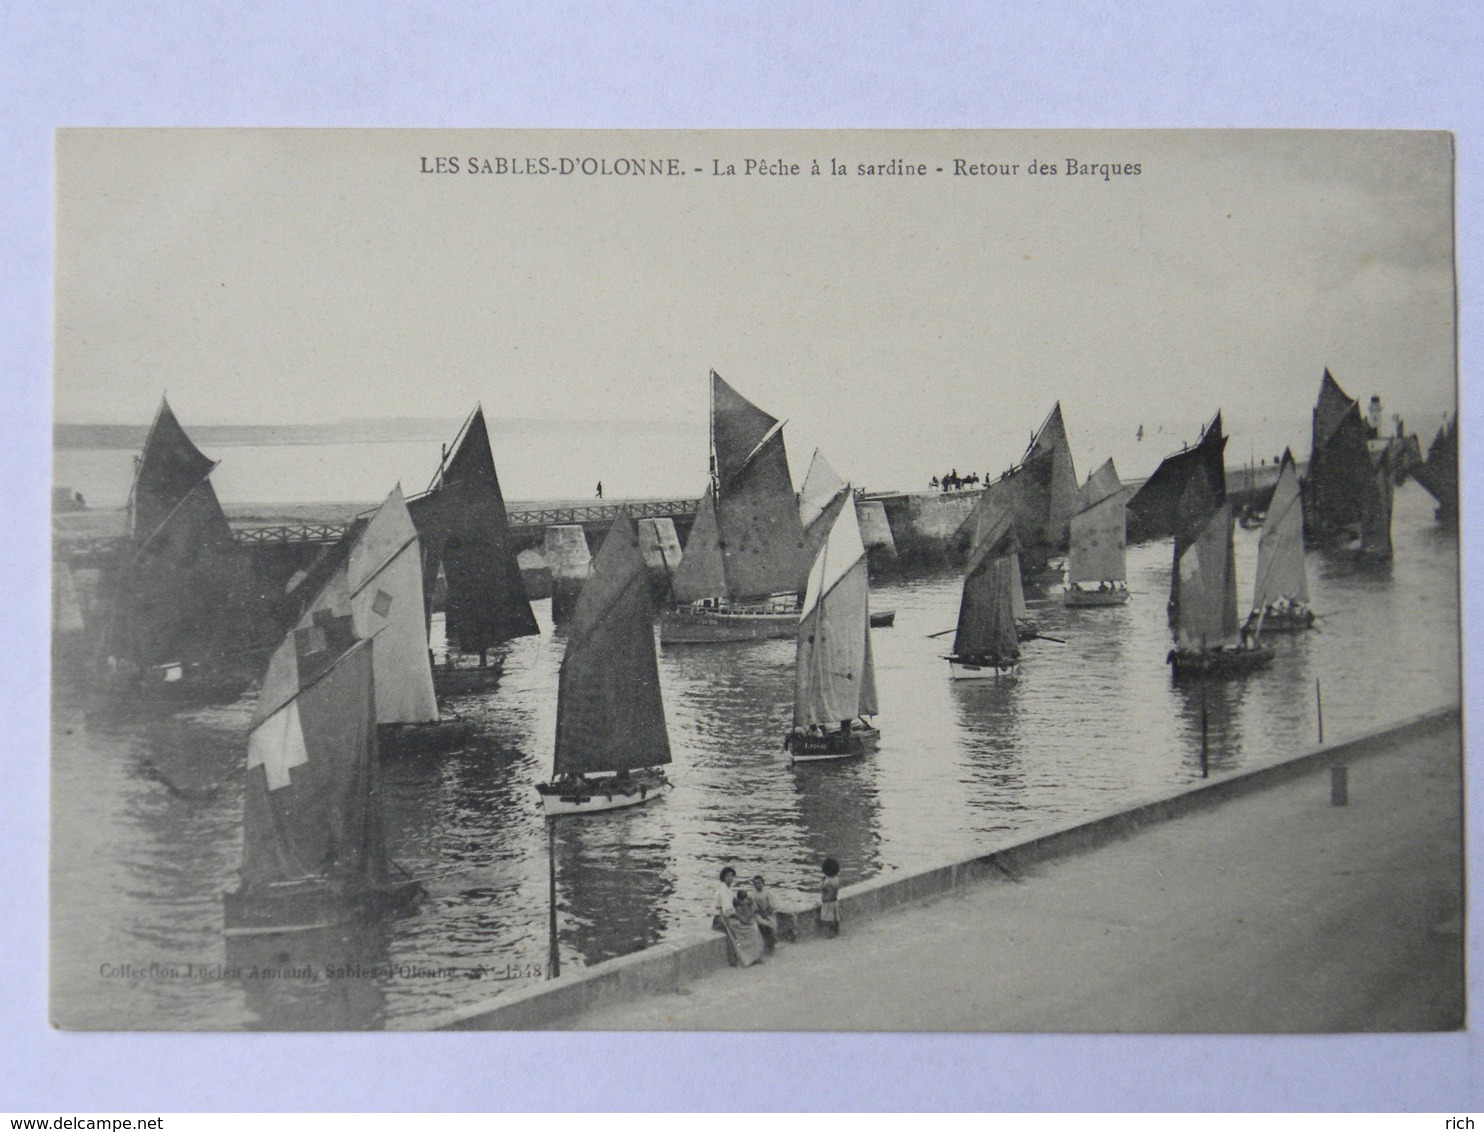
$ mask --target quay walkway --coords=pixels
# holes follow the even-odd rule
[[[759,967],[725,967],[720,937],[658,947],[553,981],[510,1002],[448,1020],[448,1028],[575,1028],[597,1030],[868,1030],[1198,1033],[1317,1033],[1456,1030],[1464,1025],[1461,715],[1453,708],[1271,766],[1210,780],[1162,799],[915,877],[890,875],[844,890],[846,921],[841,937],[784,945]],[[1336,764],[1344,767],[1348,805],[1332,805]]]

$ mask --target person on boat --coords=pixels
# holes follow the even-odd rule
[[[756,875],[751,880],[752,890],[750,897],[756,913],[757,924],[762,935],[766,954],[772,954],[775,948],[777,939],[777,923],[775,906],[762,875]]]
[[[818,917],[823,934],[831,938],[838,936],[841,922],[841,917],[838,900],[840,885],[839,876],[841,867],[836,859],[827,857],[822,863],[823,878],[821,884]]]
[[[935,474],[930,481],[930,489],[937,490],[939,487],[939,482],[938,478]]]

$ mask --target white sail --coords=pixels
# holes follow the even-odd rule
[[[874,668],[869,639],[869,588],[866,573],[866,555],[853,506],[841,509],[810,571],[798,633],[794,722],[796,727],[838,725],[841,721],[877,711]]]
[[[1257,611],[1283,598],[1302,603],[1309,602],[1303,546],[1303,518],[1300,489],[1295,465],[1285,459],[1267,513],[1260,538],[1253,607]]]
[[[820,451],[816,448],[800,493],[799,501],[800,521],[806,529],[822,515],[827,507],[846,485],[825,459]]]
[[[1072,583],[1126,580],[1126,498],[1111,459],[1090,476],[1080,493],[1081,509],[1070,520],[1070,547],[1067,581]]]
[[[353,544],[344,565],[334,573],[299,623],[300,629],[312,624],[317,611],[328,610],[340,615],[350,612],[356,637],[375,638],[374,667],[377,723],[419,723],[436,721],[439,717],[430,664],[424,602],[423,573],[419,540],[399,487],[392,491]]]

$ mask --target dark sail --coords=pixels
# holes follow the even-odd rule
[[[352,638],[349,619],[323,616],[312,627],[291,632],[275,654],[265,680],[249,741],[244,819],[243,894],[276,882],[322,878],[349,888],[378,884],[386,880],[387,862],[379,812],[372,642]]]
[[[659,683],[652,610],[643,557],[633,523],[626,515],[613,522],[599,551],[568,628],[568,643],[560,671],[554,769],[556,775],[640,769],[670,763],[671,756]]]
[[[672,591],[677,601],[684,603],[726,596],[726,583],[721,554],[713,494],[709,489],[702,500],[673,579]]]
[[[1004,510],[971,553],[966,569],[953,653],[960,658],[994,657],[1002,662],[1012,661],[1019,656],[1014,597],[1017,580],[1016,538],[1009,510]]]
[[[810,563],[806,556],[804,534],[791,481],[781,424],[739,395],[713,372],[713,441],[717,473],[716,517],[728,596],[734,600],[754,599],[782,593],[797,593],[803,588]]]
[[[466,652],[480,651],[510,639],[539,632],[520,573],[481,406],[474,411],[430,491],[407,502],[424,551],[424,589],[431,594],[440,563],[447,581],[446,632]]]
[[[1458,474],[1456,417],[1445,423],[1439,430],[1429,448],[1426,460],[1411,469],[1411,474],[1438,502],[1438,517],[1445,520],[1456,519],[1458,504]]]
[[[1175,640],[1180,651],[1200,652],[1219,647],[1234,647],[1239,641],[1233,531],[1234,520],[1231,505],[1224,502],[1208,519],[1176,563],[1179,611],[1175,621]]]
[[[1023,463],[1029,465],[1034,461],[1044,460],[1048,465],[1045,540],[1053,549],[1064,549],[1069,545],[1069,519],[1078,509],[1078,483],[1060,406],[1057,402],[1037,433]]]
[[[1390,490],[1381,486],[1376,475],[1376,460],[1371,453],[1371,433],[1357,401],[1348,396],[1326,368],[1313,415],[1312,446],[1304,486],[1305,534],[1319,543],[1348,540],[1359,534],[1368,552],[1389,554]],[[1386,527],[1383,539],[1377,526],[1384,513]]]
[[[1216,507],[1226,500],[1224,454],[1227,438],[1223,433],[1222,414],[1218,411],[1196,446],[1166,458],[1127,503],[1128,538],[1130,542],[1143,542],[1171,536],[1176,532],[1181,501],[1192,478],[1202,477]]]
[[[1177,617],[1181,598],[1180,563],[1188,548],[1200,537],[1220,505],[1216,499],[1208,479],[1201,475],[1192,475],[1188,479],[1174,516],[1173,563],[1169,609],[1172,618]]]
[[[208,478],[215,465],[189,439],[163,399],[139,462],[130,502],[129,538],[123,546],[112,589],[113,606],[103,644],[104,655],[140,667],[177,663],[215,663],[244,649],[246,640],[245,595],[249,584],[247,559],[234,542],[230,527]]]

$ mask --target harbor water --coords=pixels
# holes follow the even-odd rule
[[[1434,523],[1432,500],[1412,482],[1396,492],[1393,562],[1377,566],[1311,552],[1307,565],[1321,630],[1275,637],[1276,663],[1244,679],[1176,687],[1166,664],[1170,543],[1131,548],[1128,606],[1068,612],[1055,601],[1031,608],[1051,640],[1027,642],[1018,681],[951,684],[943,658],[956,617],[961,579],[950,573],[872,585],[873,607],[896,610],[895,626],[872,630],[882,715],[880,750],[854,762],[791,767],[781,741],[791,719],[794,645],[789,641],[665,648],[659,662],[674,758],[671,795],[641,808],[557,822],[553,843],[558,941],[564,971],[707,928],[709,892],[723,864],[801,898],[816,889],[823,857],[840,859],[845,883],[970,855],[981,848],[1183,787],[1200,776],[1203,713],[1213,774],[1281,759],[1317,742],[1317,680],[1328,741],[1459,700],[1458,535]],[[176,712],[102,702],[60,685],[53,703],[52,1019],[63,1027],[137,1029],[420,1028],[548,973],[548,838],[534,786],[550,773],[557,675],[564,639],[540,601],[541,635],[510,643],[498,691],[449,704],[478,727],[463,750],[386,762],[383,775],[389,851],[430,893],[416,916],[320,938],[230,948],[223,932],[222,893],[237,885],[250,696],[232,705]],[[1250,595],[1258,532],[1237,531],[1239,590]]]

